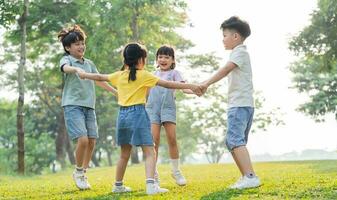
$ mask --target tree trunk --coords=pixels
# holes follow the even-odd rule
[[[24,101],[24,70],[26,62],[26,24],[28,13],[28,0],[24,0],[23,11],[23,15],[19,18],[18,22],[21,29],[21,43],[20,62],[18,72],[18,84],[19,94],[17,112],[17,126],[18,148],[18,171],[21,175],[25,173],[25,164],[24,159],[25,155],[24,136],[24,115],[23,111]]]
[[[64,134],[66,137],[66,150],[69,160],[72,165],[75,165],[76,164],[74,152],[73,146],[71,141],[66,132],[64,121],[63,119]],[[63,116],[63,113],[62,114]]]
[[[135,8],[134,6],[134,11],[132,17],[131,24],[130,24],[132,32],[132,38],[135,42],[139,41],[139,35],[138,24],[139,10],[139,6],[136,0]],[[132,147],[131,156],[131,162],[132,164],[136,164],[140,163],[138,155],[138,147],[134,146]]]
[[[112,166],[112,153],[109,151],[107,151],[107,155],[108,163],[109,166]]]
[[[138,155],[138,148],[135,146],[133,146],[131,152],[131,163],[134,164],[138,164],[140,163]]]
[[[65,159],[65,152],[66,134],[64,122],[64,117],[63,113],[61,113],[59,119],[58,127],[57,130],[57,134],[55,142],[56,152],[56,158],[59,163],[60,161],[61,167],[63,170],[66,166]]]
[[[99,161],[97,158],[97,152],[96,149],[93,153],[91,160],[91,161],[94,163],[95,167],[99,167],[100,166]]]

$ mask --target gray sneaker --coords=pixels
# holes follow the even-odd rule
[[[252,178],[249,178],[245,176],[242,177],[234,184],[229,187],[231,189],[242,189],[255,188],[260,186],[261,184],[260,179],[256,176]]]
[[[123,185],[121,186],[114,186],[112,192],[115,193],[120,193],[131,192],[132,191],[131,188]]]
[[[171,176],[172,174],[172,176],[175,180],[177,185],[182,186],[186,185],[187,182],[185,178],[180,171],[174,171],[176,172],[172,172]]]
[[[146,192],[148,195],[152,195],[161,193],[165,193],[169,191],[168,189],[162,188],[161,188],[157,185],[153,183],[149,183],[147,184],[146,185]]]
[[[81,190],[85,190],[90,188],[90,185],[88,185],[87,178],[84,174],[83,172],[79,172],[75,170],[73,173],[73,179],[75,183],[76,186]]]

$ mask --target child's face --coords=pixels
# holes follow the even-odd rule
[[[85,52],[86,46],[84,41],[76,41],[75,43],[71,43],[70,47],[66,47],[66,49],[70,54],[71,55],[76,58],[80,59],[83,58]]]
[[[223,44],[226,50],[231,50],[237,46],[237,45],[241,43],[241,40],[239,34],[231,30],[227,29],[223,30]]]
[[[173,57],[168,55],[158,55],[157,59],[157,63],[161,70],[166,71],[170,70],[172,65],[174,62]]]

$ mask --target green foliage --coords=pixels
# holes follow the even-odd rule
[[[39,118],[35,118],[41,113],[34,109],[29,111],[27,106],[25,106],[25,121],[24,126],[25,132],[26,170],[28,174],[33,173],[38,174],[42,172],[44,168],[48,168],[50,163],[55,159],[54,146],[53,140],[47,132],[39,132],[42,130],[41,127],[36,127],[36,122],[33,122]],[[1,159],[0,172],[3,173],[13,173],[17,168],[17,157],[16,112],[17,102],[11,102],[0,100],[0,113],[1,111],[0,119],[2,123],[0,125],[0,161]],[[44,113],[44,119],[49,119],[46,118]],[[40,119],[39,123],[43,123]]]
[[[322,0],[318,0],[318,9],[312,13],[311,24],[303,29],[299,35],[295,37],[289,42],[290,48],[297,55],[301,57],[298,61],[293,63],[290,69],[294,74],[293,82],[295,87],[301,92],[306,92],[309,96],[309,100],[298,108],[299,110],[312,116],[318,121],[324,121],[324,116],[329,113],[334,113],[337,120],[336,107],[337,109],[337,79],[336,75],[337,69],[337,42],[335,36],[337,29],[337,18],[336,14],[337,6],[337,1]]]
[[[23,4],[23,2],[18,0],[10,0],[12,1],[4,0],[0,0],[0,26],[3,26],[4,28],[8,28],[13,24],[20,13],[22,13],[22,8],[21,4]]]
[[[161,186],[170,189],[168,193],[149,197],[145,194],[144,165],[135,165],[127,168],[124,183],[132,188],[134,192],[121,194],[115,194],[111,193],[111,189],[114,178],[115,167],[91,169],[88,173],[88,179],[92,186],[91,190],[83,191],[79,191],[75,186],[72,179],[70,170],[58,174],[29,177],[20,177],[2,176],[0,184],[0,199],[86,199],[91,200],[116,199],[187,199],[192,200],[197,199],[210,200],[231,199],[235,200],[244,199],[250,200],[269,199],[287,199],[291,200],[300,199],[337,199],[337,181],[335,177],[337,176],[337,161],[304,161],[300,162],[286,162],[256,163],[254,167],[263,184],[260,188],[245,190],[230,190],[226,188],[238,179],[240,175],[237,168],[234,164],[189,165],[183,165],[182,170],[188,181],[188,185],[183,187],[178,187],[170,176],[170,166],[166,165],[160,165],[159,170],[161,177]]]

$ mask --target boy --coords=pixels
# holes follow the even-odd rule
[[[230,186],[231,189],[241,189],[257,187],[261,185],[259,178],[255,175],[250,158],[249,153],[246,147],[249,132],[252,122],[254,110],[252,74],[249,55],[243,42],[251,34],[249,24],[235,16],[233,16],[226,20],[220,25],[223,32],[223,43],[226,50],[232,50],[229,60],[226,65],[210,78],[202,83],[203,92],[205,92],[210,85],[220,80],[228,75],[228,111],[227,115],[228,119],[228,123],[226,139],[226,145],[231,153],[236,164],[241,172],[242,176],[236,183]]]
[[[64,112],[65,123],[68,134],[72,140],[77,141],[75,153],[76,167],[73,173],[73,178],[77,187],[81,190],[90,189],[90,185],[85,174],[92,156],[98,136],[97,124],[95,110],[95,90],[94,81],[88,80],[81,80],[77,74],[84,71],[89,72],[98,72],[95,65],[91,60],[84,58],[84,55],[86,47],[85,43],[86,35],[84,31],[77,25],[76,26],[61,31],[58,36],[59,39],[62,43],[65,53],[65,54],[60,61],[60,69],[64,74],[65,80],[62,97],[62,105]],[[117,91],[106,82],[96,82],[97,85],[117,96]]]

